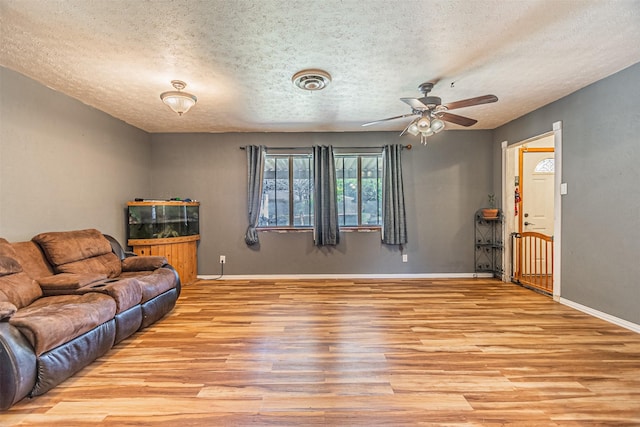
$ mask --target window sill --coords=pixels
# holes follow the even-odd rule
[[[257,228],[257,232],[271,232],[284,233],[295,232],[293,233],[302,232],[313,232],[313,228],[291,227],[261,227]],[[340,232],[372,232],[381,231],[382,227],[378,226],[349,227],[344,226],[340,228]]]
[[[355,227],[351,227],[343,226],[345,227],[340,227],[340,231],[349,232],[373,232],[380,231],[382,227],[378,226],[367,226]]]
[[[259,232],[276,232],[280,233],[297,232],[313,232],[313,228],[293,227],[261,227],[257,228],[258,233]]]

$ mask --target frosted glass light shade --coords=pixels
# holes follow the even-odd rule
[[[163,102],[167,105],[175,112],[180,115],[184,114],[192,107],[196,104],[197,100],[196,96],[184,92],[174,91],[166,92],[161,94],[161,98]]]
[[[409,126],[407,129],[407,132],[414,136],[418,135],[419,131],[419,129],[417,123],[418,120],[414,120]]]
[[[161,100],[180,116],[187,112],[192,107],[197,103],[197,96],[181,91],[186,87],[186,83],[178,80],[174,80],[170,83],[178,90],[165,92],[160,95]]]
[[[420,132],[423,132],[430,128],[430,122],[428,118],[427,117],[423,117],[419,119],[417,123],[417,126]]]
[[[438,119],[436,119],[431,122],[431,129],[434,133],[438,133],[444,129],[445,128],[445,124],[442,120]]]

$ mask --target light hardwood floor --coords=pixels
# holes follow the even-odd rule
[[[186,286],[175,310],[160,322],[116,346],[105,356],[47,394],[15,405],[10,411],[0,414],[0,425],[49,426],[105,425],[112,426],[242,426],[265,425],[288,426],[407,426],[414,425],[467,426],[531,425],[542,426],[640,425],[640,335],[573,310],[535,292],[494,280],[472,279],[466,280],[200,281]]]

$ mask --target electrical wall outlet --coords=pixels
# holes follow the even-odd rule
[[[222,264],[225,264],[226,262],[226,256],[222,255],[220,255],[220,261],[218,261]]]
[[[407,254],[403,254],[402,257],[402,262],[404,263],[408,262],[408,256]]]

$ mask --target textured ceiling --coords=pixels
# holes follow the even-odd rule
[[[402,130],[410,118],[362,128],[361,123],[411,112],[399,97],[420,97],[417,86],[424,81],[438,81],[431,95],[441,96],[444,103],[487,94],[497,94],[499,102],[454,111],[479,121],[472,129],[492,129],[640,61],[640,0],[395,0],[325,0],[318,2],[290,0],[65,0],[0,0],[0,64],[146,131],[157,132],[342,131]],[[159,93],[172,89],[170,80],[179,79],[188,83],[187,91],[198,96],[198,104],[181,118],[161,103]],[[321,92],[303,92],[291,83],[292,75],[305,68],[320,68],[332,74],[333,82]]]

